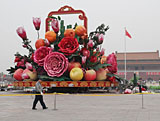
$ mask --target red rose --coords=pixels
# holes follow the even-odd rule
[[[97,57],[95,56],[91,56],[90,60],[92,63],[96,63],[97,61]]]
[[[117,82],[116,81],[116,79],[113,75],[113,77],[110,77],[107,79],[113,83]]]
[[[25,63],[24,59],[21,59],[21,60],[17,62],[17,67],[25,67]]]
[[[77,50],[79,46],[79,44],[76,38],[66,37],[64,37],[60,42],[58,45],[59,49],[60,47],[59,51],[63,52],[65,56],[66,55],[70,55],[77,51]]]
[[[82,55],[87,57],[87,59],[90,55],[90,51],[85,48],[82,48],[80,52]]]
[[[34,54],[33,52],[30,58],[33,62],[34,60]]]
[[[14,61],[15,63],[20,61],[21,60],[20,57],[16,56]]]

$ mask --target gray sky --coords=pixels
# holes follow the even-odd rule
[[[105,36],[105,40],[102,46],[106,49],[105,54],[106,55],[116,51],[120,52],[124,52],[124,27],[126,27],[128,32],[132,35],[132,39],[127,38],[127,51],[132,52],[146,52],[155,51],[159,50],[160,42],[160,33],[159,35],[160,29],[160,0],[0,0],[0,17],[1,15],[0,24],[0,34],[1,40],[0,55],[1,59],[0,68],[0,72],[7,73],[6,69],[14,65],[14,53],[19,52],[22,54],[28,54],[28,51],[22,47],[22,41],[16,33],[16,29],[20,26],[22,26],[25,28],[28,37],[32,42],[33,47],[36,40],[37,39],[37,35],[32,22],[32,17],[40,17],[42,21],[40,32],[40,37],[44,39],[45,29],[45,20],[49,12],[58,10],[61,6],[68,5],[72,7],[76,10],[80,9],[83,10],[88,18],[88,32],[94,31],[96,27],[103,23],[110,26],[109,30]]]

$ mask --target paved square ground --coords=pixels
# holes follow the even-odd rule
[[[160,94],[147,94],[143,95],[144,102],[143,109],[142,106],[142,95],[139,94],[135,95],[129,95],[121,94],[123,95],[114,94],[116,95],[105,93],[101,94],[79,94],[57,95],[56,98],[56,109],[58,110],[54,110],[54,104],[55,95],[44,95],[44,99],[46,104],[49,108],[47,110],[43,110],[39,102],[37,105],[37,109],[39,110],[33,110],[31,109],[34,98],[34,96],[0,96],[0,121],[160,121]],[[1,91],[0,94],[2,94]],[[8,93],[10,92],[5,92]]]

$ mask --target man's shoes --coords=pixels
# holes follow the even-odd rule
[[[48,109],[48,107],[44,107],[46,108],[42,108],[44,109]]]
[[[37,110],[37,108],[32,108],[32,110]]]

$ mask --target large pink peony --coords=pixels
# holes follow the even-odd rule
[[[112,65],[110,66],[107,67],[110,72],[112,73],[116,73],[117,71],[117,61],[116,57],[114,53],[110,54],[107,58],[107,63]]]
[[[52,52],[52,48],[44,46],[43,46],[39,48],[35,51],[34,56],[34,62],[36,62],[39,66],[43,66],[44,64],[44,60],[47,55],[51,52]]]
[[[46,56],[44,63],[44,68],[48,75],[54,77],[54,76],[59,77],[67,70],[68,66],[68,59],[61,53],[57,52],[54,52],[50,53],[50,54]]]

